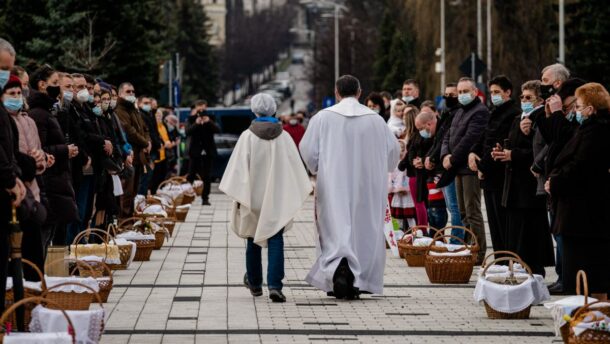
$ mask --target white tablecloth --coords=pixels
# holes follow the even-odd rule
[[[45,281],[48,289],[59,284],[69,282],[76,282],[82,284],[91,288],[97,292],[99,292],[99,285],[98,281],[94,278],[90,277],[85,278],[73,276],[65,277],[59,277],[45,276]],[[93,293],[87,288],[77,285],[73,284],[68,284],[54,289],[51,291],[60,292]]]
[[[521,311],[531,305],[534,305],[550,299],[550,295],[547,288],[544,283],[544,278],[540,275],[533,275],[533,277],[529,276],[523,283],[516,285],[505,285],[496,283],[488,280],[481,276],[478,278],[474,293],[474,300],[477,302],[485,301],[494,310],[506,313],[513,313]]]
[[[98,343],[100,337],[103,330],[104,318],[105,314],[103,309],[96,309],[85,311],[66,311],[74,327],[77,343],[84,344]],[[39,305],[32,310],[32,319],[29,327],[31,332],[54,332],[65,331],[68,326],[67,321],[61,311],[49,309]]]
[[[5,344],[72,344],[72,337],[66,332],[61,333],[13,333],[4,337],[3,342]]]

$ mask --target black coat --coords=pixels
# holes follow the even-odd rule
[[[214,139],[214,134],[221,132],[219,128],[214,121],[212,116],[210,121],[204,124],[195,124],[197,116],[190,116],[187,120],[185,132],[188,140],[188,154],[190,158],[202,156],[201,155],[203,151],[207,156],[212,157],[217,156],[217,148]]]
[[[547,118],[545,113],[538,111],[530,117],[537,127],[548,147],[542,166],[535,165],[533,168],[536,172],[544,174],[547,178],[551,171],[557,157],[561,152],[567,143],[574,135],[579,126],[575,119],[568,120],[562,111],[557,111]]]
[[[140,111],[140,115],[142,116],[143,121],[146,125],[150,136],[151,144],[151,152],[150,154],[153,161],[159,159],[159,149],[164,145],[160,137],[157,127],[156,119],[153,114],[147,113],[143,111]]]
[[[55,164],[51,167],[47,169],[43,175],[43,185],[41,189],[44,193],[48,201],[47,207],[48,213],[47,221],[51,223],[59,222],[64,223],[69,223],[78,219],[78,215],[71,175],[70,172],[70,163],[68,147],[65,141],[65,136],[56,117],[51,111],[55,101],[46,94],[33,90],[28,100],[30,109],[28,114],[36,123],[41,143],[42,149],[55,157]]]
[[[555,161],[550,177],[550,187],[551,195],[557,203],[557,209],[553,231],[563,235],[587,237],[592,240],[596,238],[610,239],[610,230],[608,226],[610,220],[610,157],[610,113],[606,110],[599,112],[585,121],[577,130],[575,134],[568,142]]]
[[[459,175],[471,175],[475,173],[469,169],[467,165],[468,156],[472,149],[483,136],[489,120],[489,112],[486,106],[482,103],[477,96],[471,103],[459,109],[454,116],[449,132],[444,138],[441,153],[441,163],[445,156],[451,154],[450,160],[452,165],[452,169]]]
[[[502,205],[508,208],[531,209],[546,209],[546,198],[543,196],[537,196],[537,180],[531,172],[530,168],[534,159],[532,142],[534,134],[533,130],[529,135],[524,135],[520,128],[521,117],[519,114],[513,121],[508,137],[508,146],[503,148],[511,150],[511,161],[505,164],[505,177],[502,198]]]
[[[418,169],[413,165],[413,160],[419,157],[424,162],[426,153],[429,151],[433,143],[433,139],[424,139],[419,133],[415,133],[408,146],[408,153],[404,159],[399,163],[398,168],[401,171],[407,170],[407,175],[410,177],[415,177],[417,188],[416,193],[417,197],[416,202],[427,202],[428,198],[428,193],[427,182],[428,178],[432,172],[429,171],[424,168]]]
[[[79,113],[71,102],[66,104],[59,103],[55,105],[55,111],[58,122],[64,135],[65,144],[75,144],[78,148],[78,155],[70,160],[70,167],[72,178],[73,187],[76,190],[82,179],[82,167],[86,165],[89,157],[87,153],[87,146],[84,140],[84,136],[81,129],[81,123],[82,119]]]
[[[86,146],[86,152],[91,159],[93,164],[99,164],[100,162],[106,155],[104,151],[104,142],[106,138],[101,131],[96,118],[88,104],[85,103],[81,104],[77,102],[73,102],[74,109],[78,113],[80,120],[80,128],[83,140]]]
[[[16,178],[19,177],[20,171],[17,161],[16,154],[18,151],[18,138],[17,131],[12,122],[8,113],[0,101],[0,220],[3,225],[2,227],[5,228],[5,224],[9,221],[11,212],[11,198],[6,189],[10,189],[14,187],[16,182]]]
[[[147,148],[150,139],[148,127],[143,120],[134,104],[127,101],[119,97],[115,111],[115,112],[126,135],[128,141],[133,148],[134,158],[134,165],[140,165],[147,164],[150,162],[148,154],[143,154],[141,150]]]
[[[505,167],[503,163],[493,160],[491,156],[492,149],[499,143],[503,147],[505,138],[507,138],[515,117],[521,114],[521,110],[516,104],[514,100],[510,99],[499,106],[492,109],[490,113],[490,119],[484,134],[479,141],[473,148],[472,152],[478,155],[481,159],[478,164],[478,169],[483,173],[484,178],[481,182],[482,187],[487,190],[501,191],[504,186],[504,181]]]
[[[456,108],[444,110],[440,117],[437,123],[435,134],[432,145],[426,155],[433,164],[435,164],[435,170],[441,172],[443,171],[442,163],[440,155],[441,155],[441,150],[444,138],[447,134],[452,124],[455,113],[459,110],[459,107],[454,107]]]

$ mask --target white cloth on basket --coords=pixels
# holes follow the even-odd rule
[[[130,265],[135,257],[136,252],[137,248],[137,244],[135,242],[120,238],[118,238],[118,237],[114,239],[114,242],[118,245],[126,245],[128,244],[132,246],[130,258],[129,258],[127,266],[128,265]]]
[[[87,344],[98,343],[103,330],[105,313],[103,309],[95,309],[84,311],[66,311],[74,327],[77,344]],[[32,319],[29,328],[31,332],[58,332],[63,331],[68,328],[68,322],[61,311],[49,309],[39,305],[32,310]]]
[[[544,307],[550,310],[554,323],[555,332],[556,336],[560,336],[560,328],[567,323],[565,319],[564,320],[564,315],[569,315],[576,309],[584,306],[585,302],[585,297],[581,295],[574,295],[576,296],[571,296],[552,302],[545,303]],[[592,303],[597,301],[597,299],[589,297],[587,302]]]
[[[73,276],[61,277],[45,276],[45,281],[48,289],[57,285],[64,283],[70,282],[74,282],[82,284],[91,288],[96,292],[99,292],[99,283],[95,278],[89,277],[86,278]],[[73,284],[68,284],[52,290],[54,292],[63,292],[88,293],[92,293],[92,291],[82,286]]]
[[[572,328],[576,336],[580,336],[584,331],[589,330],[594,330],[601,331],[610,332],[610,317],[599,311],[591,309],[581,322],[578,323],[574,326]]]
[[[27,281],[24,278],[23,283],[24,288],[34,290],[41,291],[41,282]],[[7,277],[6,285],[6,289],[7,291],[12,289],[13,285],[13,280],[11,276]]]
[[[117,239],[134,240],[155,240],[155,236],[152,234],[144,234],[139,232],[133,231],[127,231],[117,235]]]
[[[550,295],[547,288],[544,283],[544,278],[540,275],[528,276],[528,278],[522,283],[515,285],[506,285],[493,282],[488,280],[482,276],[478,278],[474,293],[474,299],[476,302],[485,301],[493,309],[500,312],[509,313],[515,313],[524,310],[529,306],[537,304],[550,299]]]
[[[448,251],[450,252],[445,252],[429,251],[429,254],[433,256],[468,256],[472,254],[471,251],[466,249],[467,250],[465,250],[454,252]]]
[[[69,333],[65,332],[58,333],[12,333],[9,335],[4,336],[3,341],[4,344],[72,344],[72,338]]]

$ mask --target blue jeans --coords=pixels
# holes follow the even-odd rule
[[[281,230],[268,240],[268,257],[267,284],[269,289],[273,289],[282,290],[283,285],[282,280],[284,277],[284,251],[283,230]],[[249,283],[252,287],[257,288],[262,287],[263,277],[261,255],[261,247],[253,243],[253,238],[247,238],[246,263],[247,275]]]
[[[439,229],[444,228],[447,224],[448,217],[447,208],[443,207],[428,207],[427,212],[429,225],[435,228]]]
[[[562,272],[563,264],[562,266],[563,247],[562,236],[559,234],[553,234],[554,239],[556,243],[556,259],[555,270],[558,276],[558,280],[559,282],[563,282],[562,276]]]
[[[454,226],[463,226],[457,199],[457,195],[455,183],[455,180],[448,185],[442,189],[447,207],[451,216],[451,224]],[[458,229],[454,228],[451,232],[451,235],[464,239],[464,232],[462,229]],[[456,240],[452,239],[451,242],[453,244],[460,244]]]

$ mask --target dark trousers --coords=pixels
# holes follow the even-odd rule
[[[127,178],[123,180],[123,190],[124,192],[120,199],[121,209],[119,218],[122,219],[127,218],[133,216],[134,208],[134,200],[139,184],[139,180],[143,170],[143,166],[140,164],[134,165],[134,174],[131,178]]]
[[[9,231],[7,230],[8,218],[4,216],[0,216],[0,220],[2,224],[0,227],[4,229],[0,231],[0,312],[4,314],[5,306],[6,282],[8,276],[9,256]],[[3,201],[1,205],[7,206]]]
[[[155,166],[149,186],[151,194],[155,195],[159,186],[166,178],[168,171],[168,164],[167,159],[154,164]]]
[[[268,240],[268,259],[267,280],[268,288],[281,290],[283,286],[282,281],[284,277],[284,253],[283,230],[281,230]],[[246,258],[246,265],[248,281],[251,286],[256,287],[262,287],[263,275],[261,257],[261,252],[262,248],[254,243],[252,238],[247,239]]]
[[[488,222],[493,248],[494,251],[507,250],[506,239],[506,209],[501,205],[502,197],[502,190],[490,190],[484,189],[484,196],[486,207]]]
[[[23,232],[22,243],[22,258],[28,260],[38,267],[42,271],[44,272],[44,249],[42,245],[41,230],[41,226],[30,221],[26,220],[20,220],[20,227]],[[36,271],[27,265],[23,264],[24,278],[28,281],[39,281],[40,279]]]
[[[481,194],[480,181],[476,175],[458,175],[456,178],[456,186],[457,196],[461,217],[464,227],[471,229],[473,231],[477,238],[480,249],[478,254],[477,261],[480,262],[483,260],[487,248],[484,224],[481,208]]]
[[[207,200],[209,197],[211,185],[211,172],[214,156],[205,155],[205,156],[190,157],[189,169],[189,173],[187,179],[191,183],[196,179],[198,174],[200,176],[203,182],[204,189],[202,195],[202,200]]]

